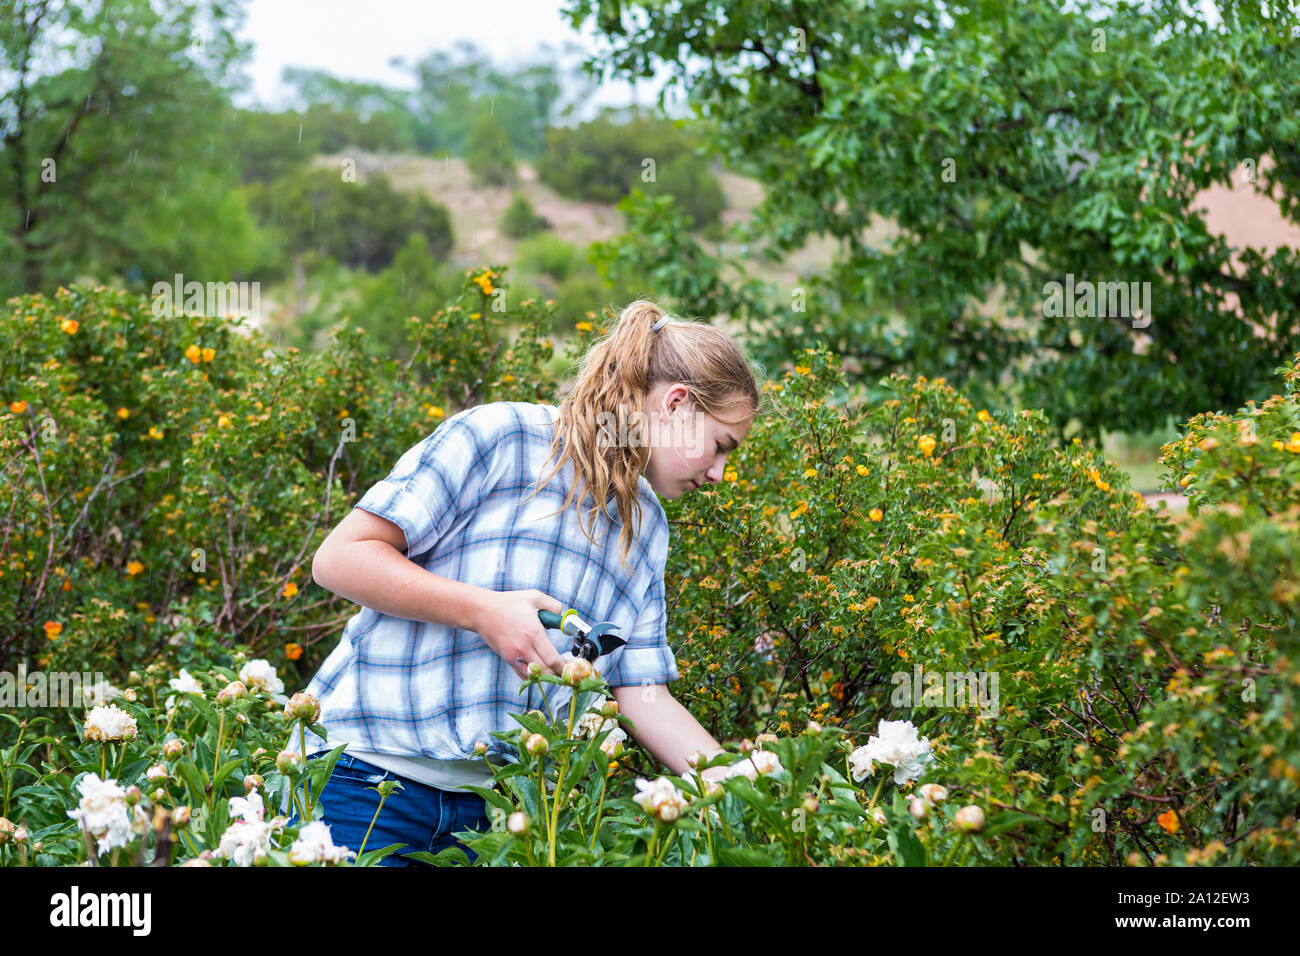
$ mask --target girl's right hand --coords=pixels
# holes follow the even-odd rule
[[[483,606],[477,631],[484,640],[521,679],[526,678],[530,664],[536,662],[543,668],[558,676],[562,673],[564,662],[558,654],[538,616],[539,609],[561,613],[565,608],[559,601],[537,590],[516,590],[490,593]]]

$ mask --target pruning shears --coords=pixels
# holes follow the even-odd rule
[[[618,630],[619,626],[611,620],[590,625],[579,617],[576,609],[570,608],[559,614],[545,610],[539,610],[538,616],[544,627],[557,629],[574,638],[571,652],[575,658],[581,658],[594,663],[599,656],[609,653],[628,642],[612,632]]]

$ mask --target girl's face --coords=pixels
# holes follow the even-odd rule
[[[701,409],[691,409],[688,390],[684,384],[661,383],[650,392],[645,407],[646,423],[649,431],[650,455],[644,475],[661,498],[676,499],[706,483],[716,483],[722,480],[728,456],[745,438],[753,422],[753,415],[735,425],[723,422]],[[734,405],[723,405],[722,413],[734,419],[745,406],[743,397],[731,396],[740,400]]]

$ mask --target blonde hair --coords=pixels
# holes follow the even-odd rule
[[[562,400],[548,460],[557,459],[554,467],[528,497],[544,488],[566,461],[573,461],[576,481],[558,514],[582,499],[588,489],[594,502],[588,512],[594,529],[598,510],[609,518],[608,499],[613,495],[624,523],[620,536],[620,559],[627,568],[627,557],[642,518],[637,485],[651,455],[645,441],[597,443],[603,422],[630,409],[639,414],[650,390],[660,383],[681,383],[687,387],[692,409],[699,408],[732,425],[757,414],[761,407],[760,390],[747,358],[727,333],[706,323],[676,319],[649,300],[639,299],[624,307],[613,330],[585,353],[572,391]],[[747,413],[736,419],[723,419],[715,412],[734,403],[748,405]],[[580,514],[578,524],[590,542],[599,544],[583,525]],[[657,331],[652,327],[667,316],[668,321]]]

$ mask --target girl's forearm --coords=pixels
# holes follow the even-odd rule
[[[723,748],[699,723],[682,704],[678,701],[661,685],[647,688],[631,687],[629,694],[620,695],[620,709],[629,716],[637,728],[635,739],[677,776],[686,776],[691,772],[686,757],[697,751],[703,751],[707,758],[723,752]],[[727,767],[712,768],[704,773],[706,779],[715,780],[725,776]]]
[[[402,619],[435,623],[476,632],[484,600],[492,592],[432,573],[411,562],[403,553],[383,540],[359,540],[340,546],[332,551],[319,553],[313,563],[313,579],[323,587],[360,605]]]

